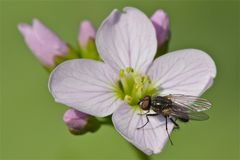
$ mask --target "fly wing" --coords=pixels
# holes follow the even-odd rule
[[[172,116],[176,118],[178,118],[188,120],[194,120],[201,121],[209,119],[209,117],[206,113],[202,112],[193,112],[186,114],[187,113],[172,112],[171,115]]]
[[[177,106],[181,106],[181,108],[185,108],[188,112],[192,111],[193,112],[199,112],[207,110],[210,108],[211,108],[212,104],[207,100],[206,99],[193,96],[187,95],[176,94],[172,94],[167,96],[165,96],[169,99]]]
[[[188,120],[190,119],[191,120],[199,120],[197,121],[207,120],[209,117],[206,113],[202,112],[196,112],[178,105],[173,105],[171,108],[172,110],[170,115],[177,118]]]

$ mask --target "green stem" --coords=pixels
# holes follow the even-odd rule
[[[106,125],[112,125],[112,121],[110,116],[107,117],[99,119],[97,120],[101,123],[99,124]]]

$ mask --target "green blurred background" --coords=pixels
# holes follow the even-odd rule
[[[38,18],[59,35],[63,39],[71,44],[76,44],[80,21],[86,19],[91,20],[97,28],[103,19],[115,8],[121,9],[125,6],[135,6],[151,16],[156,9],[162,8],[169,14],[172,34],[169,51],[185,48],[197,48],[208,52],[216,62],[218,74],[213,87],[202,96],[213,102],[213,108],[207,112],[211,116],[208,121],[200,122],[180,123],[181,129],[172,133],[173,147],[168,143],[161,154],[152,156],[152,159],[239,159],[239,153],[239,84],[239,61],[238,57],[239,51],[239,1],[233,1],[134,1],[102,1],[98,0],[68,1],[34,1],[0,0],[0,6],[1,40],[0,44],[1,66],[1,77],[0,114],[0,131],[1,135],[0,146],[0,159],[107,159],[137,159],[136,153],[120,135],[111,126],[104,126],[95,134],[90,133],[83,136],[74,136],[69,133],[62,119],[63,113],[68,107],[55,103],[47,88],[48,74],[41,66],[26,46],[17,28],[17,24],[21,22],[31,23],[32,18]]]

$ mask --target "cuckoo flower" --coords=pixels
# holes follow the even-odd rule
[[[63,56],[67,54],[68,50],[68,48],[66,44],[54,33],[38,20],[34,18],[32,26],[24,23],[18,25],[18,28],[22,34],[28,46],[39,60],[40,60],[43,65],[49,67],[54,67],[55,65],[55,57],[59,56]]]
[[[99,117],[103,117],[112,114],[112,120],[115,127],[119,133],[131,143],[147,154],[155,154],[160,152],[169,138],[165,129],[165,121],[162,115],[150,117],[150,121],[144,128],[136,129],[146,123],[146,117],[138,114],[142,112],[137,103],[139,99],[147,95],[185,94],[186,95],[200,96],[211,84],[216,74],[216,70],[214,62],[207,54],[202,51],[194,49],[188,49],[172,52],[164,55],[158,58],[153,61],[157,47],[156,33],[153,25],[148,17],[138,9],[127,7],[121,12],[114,10],[105,20],[97,32],[96,43],[99,54],[104,62],[84,59],[67,61],[59,65],[52,73],[49,80],[49,89],[57,102],[65,104],[85,113]],[[170,121],[167,125],[170,133],[174,126]]]

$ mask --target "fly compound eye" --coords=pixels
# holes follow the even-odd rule
[[[150,108],[151,99],[150,96],[146,96],[141,100],[140,100],[139,104],[141,109],[144,110],[149,110]]]

